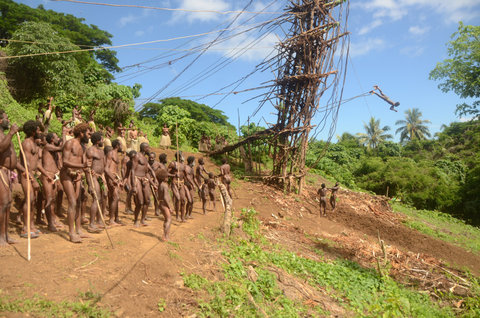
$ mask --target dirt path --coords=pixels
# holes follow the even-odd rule
[[[153,216],[153,207],[149,209],[150,227],[132,228],[132,217],[123,214],[124,204],[120,206],[121,215],[127,226],[109,229],[116,248],[112,249],[105,234],[98,234],[78,246],[68,242],[66,231],[53,234],[45,234],[32,241],[32,262],[26,262],[26,240],[22,240],[20,244],[0,250],[0,260],[2,267],[0,274],[0,288],[4,293],[15,296],[22,292],[27,296],[38,294],[52,300],[78,299],[79,293],[89,292],[101,296],[99,304],[109,309],[119,317],[148,317],[159,314],[157,303],[164,300],[166,304],[165,316],[188,316],[198,310],[198,305],[192,292],[183,286],[182,272],[194,272],[210,279],[221,279],[219,264],[223,261],[221,253],[217,248],[216,241],[221,235],[219,228],[222,219],[221,204],[217,201],[217,211],[202,215],[200,204],[197,197],[194,206],[194,219],[182,224],[174,221],[172,225],[170,243],[160,242],[163,221]],[[342,197],[350,194],[341,192],[338,210],[325,218],[318,217],[315,203],[310,196],[287,196],[262,184],[235,180],[234,208],[237,214],[242,208],[253,207],[258,211],[263,223],[273,227],[278,226],[278,235],[290,236],[305,245],[313,243],[305,237],[309,235],[331,237],[342,234],[357,239],[375,241],[378,229],[384,241],[403,250],[424,253],[443,260],[448,263],[468,268],[476,273],[480,272],[480,256],[469,253],[460,248],[431,238],[407,228],[385,211],[378,214],[352,209]],[[321,244],[318,246],[335,257],[354,258],[351,250]],[[207,159],[206,170],[218,172],[218,168]],[[281,230],[282,223],[291,229],[288,233]],[[168,159],[173,158],[173,152],[168,151]],[[381,203],[373,207],[380,211]]]

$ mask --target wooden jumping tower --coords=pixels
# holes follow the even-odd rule
[[[313,128],[311,122],[319,107],[320,98],[330,85],[337,85],[338,81],[328,81],[331,76],[338,77],[337,63],[334,55],[339,42],[347,33],[341,29],[342,8],[347,1],[303,0],[291,0],[288,10],[291,14],[291,26],[288,38],[278,45],[279,51],[276,61],[277,77],[270,96],[274,99],[278,113],[274,136],[270,141],[273,147],[273,167],[271,180],[291,190],[293,183],[297,183],[299,192],[302,191],[306,173],[305,165],[309,134]]]
[[[348,0],[291,0],[287,9],[286,22],[291,26],[286,39],[279,43],[277,55],[264,63],[270,68],[276,70],[276,78],[272,83],[270,91],[266,93],[255,113],[269,100],[277,111],[277,123],[266,129],[249,136],[235,144],[226,146],[219,150],[210,152],[210,156],[232,151],[257,140],[262,140],[269,145],[269,152],[273,158],[273,168],[270,175],[262,177],[265,182],[282,187],[289,192],[296,188],[301,193],[305,181],[306,171],[305,165],[310,133],[314,127],[317,133],[325,128],[328,115],[332,116],[329,135],[329,140],[334,132],[343,89],[341,80],[345,75],[348,52],[348,41],[343,41],[347,36],[346,25],[349,4]],[[320,108],[320,97],[329,89],[330,96],[327,104]],[[312,120],[319,110],[321,115],[316,127],[312,125]],[[341,53],[335,54],[340,43]]]

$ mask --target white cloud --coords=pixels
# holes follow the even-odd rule
[[[204,11],[212,10],[213,11],[226,11],[230,10],[230,5],[227,1],[223,0],[181,0],[178,8],[186,10],[190,10],[195,11],[195,10]],[[181,19],[186,19],[190,24],[196,21],[205,22],[218,20],[225,15],[223,15],[213,12],[179,12],[181,11],[173,13],[173,21],[177,21]]]
[[[401,54],[411,57],[417,57],[421,55],[422,55],[425,50],[425,48],[424,47],[416,46],[411,46],[403,48],[400,51]]]
[[[119,19],[118,23],[120,27],[125,27],[126,25],[139,22],[146,17],[150,16],[152,14],[153,10],[149,9],[143,9],[141,14],[138,15],[130,14]]]
[[[477,0],[371,0],[367,2],[357,2],[353,5],[357,8],[362,8],[373,13],[373,17],[377,19],[388,19],[397,20],[401,19],[408,14],[409,11],[413,10],[418,11],[420,8],[432,10],[444,17],[446,22],[452,22],[456,23],[461,20],[466,21],[471,20],[480,16],[480,2]]]
[[[252,45],[252,43],[258,38],[253,35],[243,34],[228,40],[218,45],[213,47],[213,51],[214,50],[219,48],[224,56],[232,58],[237,57],[242,60],[253,61],[261,61],[271,53],[278,41],[278,39],[275,34],[268,34],[261,40]]]
[[[120,28],[121,27],[123,27],[136,21],[141,17],[130,14],[127,16],[121,17],[119,21]]]
[[[374,29],[382,25],[384,23],[380,20],[378,18],[371,23],[361,28],[358,33],[359,35],[363,35],[368,33]]]
[[[431,29],[428,27],[412,26],[409,28],[409,32],[414,35],[419,36],[424,34],[428,32]]]
[[[473,116],[471,117],[460,117],[459,120],[461,122],[468,122],[472,120],[473,120]]]
[[[144,35],[145,35],[145,31],[143,30],[139,30],[137,31],[133,34],[137,37],[140,37]]]
[[[384,48],[385,47],[385,43],[382,39],[376,38],[372,38],[359,42],[350,44],[350,56],[354,57],[364,55],[374,50],[380,50]]]
[[[398,20],[404,17],[408,13],[406,8],[403,7],[400,3],[400,1],[394,0],[372,0],[369,2],[363,2],[359,5],[356,5],[356,7],[362,7],[368,11],[373,11],[373,17],[377,19],[386,18],[394,20]]]

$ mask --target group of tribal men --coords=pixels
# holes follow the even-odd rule
[[[68,201],[67,217],[69,240],[75,244],[91,236],[83,231],[82,224],[88,223],[87,231],[91,233],[101,232],[105,226],[124,225],[120,220],[118,210],[120,192],[123,188],[127,192],[126,213],[131,213],[131,202],[133,198],[135,204],[134,215],[134,227],[147,226],[147,212],[153,195],[155,206],[155,215],[164,214],[164,240],[168,240],[171,221],[171,213],[175,211],[177,221],[184,222],[192,216],[195,188],[202,201],[203,214],[209,198],[215,211],[215,190],[217,183],[215,174],[206,171],[202,157],[198,159],[198,164],[194,171],[195,157],[189,156],[185,165],[181,151],[175,152],[175,160],[167,165],[167,155],[163,153],[156,162],[156,154],[150,150],[149,144],[144,142],[139,145],[139,151],[131,150],[122,157],[126,149],[121,137],[112,141],[110,146],[104,145],[104,137],[102,131],[96,131],[86,122],[79,122],[70,129],[65,125],[65,121],[57,114],[63,125],[61,138],[55,133],[46,131],[42,121],[30,120],[24,123],[22,130],[25,134],[21,149],[26,159],[25,163],[22,156],[18,159],[11,139],[20,129],[15,123],[11,125],[6,112],[0,109],[0,246],[15,243],[14,239],[9,236],[8,229],[9,216],[12,203],[12,185],[16,177],[21,184],[25,197],[21,211],[23,215],[23,225],[20,236],[27,237],[27,200],[31,207],[36,207],[36,222],[41,224],[43,212],[46,216],[48,231],[55,232],[64,227],[57,219],[64,194]],[[230,196],[230,166],[223,158],[219,176]],[[87,199],[87,191],[92,197],[89,221],[83,217]],[[38,237],[41,233],[35,225],[34,218],[30,218],[30,237]],[[173,202],[171,205],[168,183],[169,179]],[[103,220],[103,212],[109,217],[107,225]],[[30,172],[28,179],[26,169]],[[121,136],[124,130],[119,130]],[[27,190],[29,184],[31,191]],[[67,138],[70,133],[74,134]]]

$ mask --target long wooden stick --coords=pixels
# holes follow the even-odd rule
[[[94,186],[92,174],[91,169],[88,174],[89,174],[90,178],[90,181],[93,188],[93,192],[94,198],[97,204],[98,209],[100,213],[101,218],[104,225],[105,230],[108,238],[111,244],[113,250],[114,247],[113,242],[108,232],[107,228],[107,224],[106,224],[104,219],[103,212],[99,203],[99,202],[95,187]]]
[[[31,192],[30,185],[30,179],[27,161],[26,158],[25,152],[24,152],[20,136],[18,132],[16,133],[19,145],[20,150],[22,154],[25,170],[27,182],[27,192],[26,199],[25,199],[27,203],[27,245],[28,243],[27,252],[27,260],[30,261],[31,259],[31,236],[30,215],[31,211],[30,200],[30,190]]]
[[[159,205],[159,201],[156,195],[156,194],[155,190],[153,186],[149,181],[150,185],[150,188],[152,192],[155,202],[156,200],[157,206]]]
[[[176,158],[177,156],[177,162],[181,161],[180,160],[179,149],[178,134],[178,122],[176,122],[176,139],[177,153]]]

